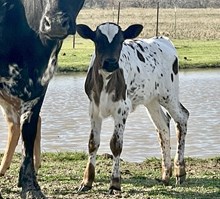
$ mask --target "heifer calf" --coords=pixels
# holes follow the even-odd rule
[[[174,164],[174,169],[177,183],[182,183],[185,179],[186,174],[185,170],[184,155],[185,137],[187,130],[187,122],[189,113],[179,101],[179,91],[178,60],[177,53],[173,45],[168,38],[162,37],[158,37],[149,39],[127,40],[137,37],[144,28],[140,25],[131,25],[124,31],[117,25],[113,23],[100,24],[94,32],[87,25],[77,25],[77,31],[82,38],[91,39],[95,44],[95,53],[92,59],[89,69],[85,84],[85,90],[90,100],[90,110],[91,130],[88,147],[89,149],[89,159],[84,174],[84,178],[78,191],[86,191],[92,188],[92,184],[95,177],[96,154],[100,144],[100,136],[102,119],[112,115],[114,122],[114,131],[110,143],[110,147],[113,154],[113,167],[109,191],[111,193],[115,190],[121,190],[120,163],[120,155],[122,151],[123,141],[123,136],[125,125],[129,112],[134,111],[137,106],[141,104],[147,108],[150,116],[156,128],[160,142],[162,157],[162,182],[168,184],[172,171],[170,145],[170,132],[169,125],[171,117],[163,112],[162,107],[166,109],[174,120],[176,124],[177,142],[177,146]]]
[[[21,198],[45,198],[37,181],[33,158],[34,150],[34,143],[37,138],[39,144],[40,120],[39,113],[45,96],[50,79],[52,78],[57,65],[57,58],[64,38],[71,34],[75,34],[76,28],[75,18],[82,7],[84,0],[0,0],[0,103],[8,123],[9,131],[9,141],[5,157],[4,155],[0,172],[4,175],[5,170],[9,165],[20,134],[22,135],[24,151],[23,156],[23,160],[20,168],[18,185],[22,188]]]

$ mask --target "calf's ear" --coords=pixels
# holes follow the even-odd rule
[[[135,24],[130,26],[125,30],[123,31],[124,37],[124,39],[132,39],[136,37],[140,34],[143,29],[143,26],[139,24]]]
[[[91,28],[84,24],[78,24],[77,27],[77,32],[82,38],[87,39],[91,39],[93,42],[95,37],[95,32],[90,29]]]

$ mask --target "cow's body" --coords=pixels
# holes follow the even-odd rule
[[[95,175],[95,160],[97,151],[100,144],[100,136],[102,119],[112,115],[114,122],[114,132],[110,143],[110,147],[113,154],[113,168],[110,188],[110,192],[121,189],[120,180],[120,155],[122,150],[123,140],[123,134],[127,117],[138,105],[144,105],[148,110],[150,116],[156,128],[160,142],[162,157],[162,181],[166,184],[168,184],[172,171],[170,152],[170,129],[169,131],[170,116],[162,111],[162,106],[168,111],[176,123],[177,131],[177,149],[175,159],[174,167],[177,183],[181,183],[185,177],[184,149],[187,121],[189,113],[182,105],[179,100],[178,56],[172,43],[166,38],[162,37],[158,38],[134,40],[126,40],[124,39],[136,37],[142,29],[138,26],[132,26],[123,32],[116,24],[106,23],[101,25],[94,31],[83,25],[78,26],[77,31],[82,37],[91,39],[96,44],[95,53],[92,59],[85,85],[85,89],[90,101],[91,132],[89,142],[89,160],[84,174],[84,178],[80,188],[81,191],[85,191],[91,188]]]
[[[40,124],[39,113],[44,99],[48,84],[54,73],[57,63],[57,56],[62,44],[62,40],[69,34],[74,34],[76,28],[75,20],[77,15],[83,4],[84,0],[74,0],[70,1],[62,0],[53,0],[49,1],[45,0],[0,0],[0,105],[3,111],[8,124],[9,132],[7,148],[2,161],[0,169],[0,174],[4,175],[5,171],[10,165],[11,160],[21,132],[23,141],[23,159],[19,175],[19,184],[22,188],[21,198],[45,198],[41,191],[37,181],[33,161],[34,145],[35,137],[38,142],[37,152],[39,157]]]

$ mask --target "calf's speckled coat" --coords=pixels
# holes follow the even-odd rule
[[[172,170],[170,148],[170,134],[169,123],[172,116],[176,124],[177,142],[177,146],[174,164],[174,170],[177,183],[182,183],[186,177],[184,158],[185,137],[187,130],[187,122],[189,113],[179,101],[178,55],[175,48],[169,39],[165,37],[157,37],[149,39],[143,39],[131,40],[139,35],[143,27],[140,25],[132,25],[124,31],[117,25],[113,23],[105,23],[98,26],[96,31],[92,31],[87,25],[77,25],[77,32],[84,38],[91,39],[95,44],[95,52],[91,62],[85,84],[85,90],[90,100],[90,108],[91,130],[88,147],[89,149],[89,158],[82,183],[79,190],[84,191],[91,189],[95,176],[95,172],[96,154],[100,144],[100,136],[102,120],[108,116],[112,116],[114,120],[114,131],[110,143],[110,147],[113,154],[113,167],[109,191],[111,193],[115,190],[121,190],[120,163],[120,155],[122,151],[123,141],[123,136],[126,120],[129,113],[135,110],[138,105],[144,105],[147,109],[150,117],[156,128],[158,135],[161,148],[162,158],[162,182],[167,185],[172,174]],[[164,114],[162,106],[169,112]]]

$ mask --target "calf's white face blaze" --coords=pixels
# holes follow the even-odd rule
[[[104,24],[99,26],[99,30],[100,30],[102,34],[106,36],[109,42],[110,43],[111,43],[118,32],[119,31],[119,27],[114,25],[115,24],[110,24],[107,26]]]
[[[187,122],[189,115],[188,110],[180,103],[179,98],[178,56],[175,48],[170,40],[165,37],[157,37],[149,39],[142,39],[130,40],[139,35],[143,27],[140,25],[131,25],[124,32],[118,25],[111,23],[104,23],[97,27],[96,31],[92,31],[87,25],[79,25],[77,28],[78,33],[83,37],[92,40],[95,44],[95,51],[90,64],[85,84],[85,90],[90,100],[90,110],[91,130],[89,142],[89,160],[85,171],[83,180],[79,189],[81,191],[86,191],[92,188],[92,184],[95,176],[95,162],[96,154],[100,144],[100,138],[102,119],[112,116],[114,120],[114,129],[112,137],[110,141],[110,146],[113,156],[113,167],[109,191],[111,193],[115,190],[121,190],[120,161],[120,157],[123,146],[123,135],[127,118],[129,113],[135,110],[138,105],[144,105],[147,109],[150,117],[155,126],[158,135],[162,158],[162,182],[167,186],[172,173],[170,145],[170,119],[173,118],[176,124],[177,140],[177,148],[174,163],[174,168],[176,179],[176,183],[182,183],[185,179],[186,174],[185,170],[184,155],[185,137],[187,130]],[[165,113],[162,107],[166,109],[168,113]]]

